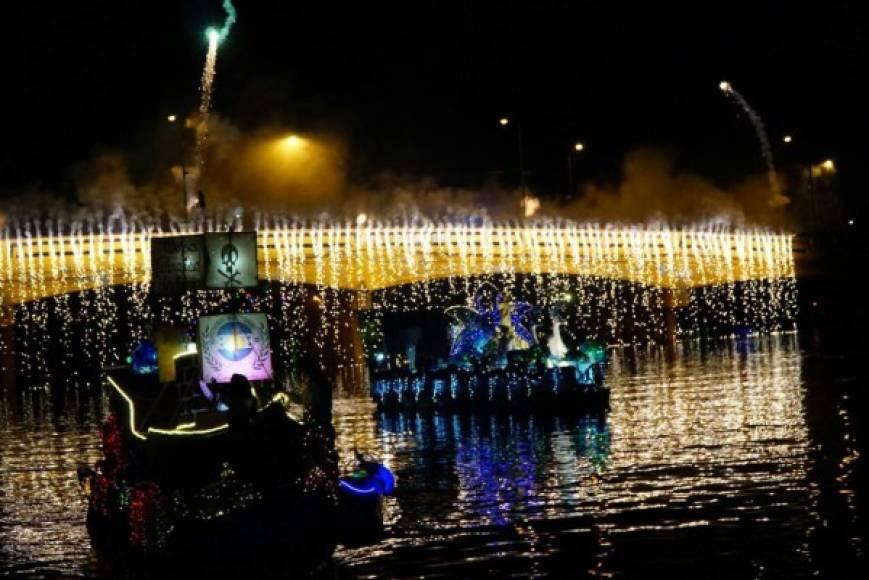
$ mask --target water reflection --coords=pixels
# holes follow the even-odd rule
[[[79,574],[88,566],[92,556],[86,529],[84,525],[86,505],[81,496],[75,476],[76,467],[81,462],[94,462],[99,454],[99,443],[95,428],[97,417],[103,414],[97,403],[79,408],[80,413],[58,414],[45,398],[32,395],[24,401],[21,414],[16,418],[5,402],[0,427],[0,570],[38,576],[62,573]]]
[[[355,574],[365,575],[386,568],[401,574],[450,575],[476,570],[528,575],[565,569],[603,573],[630,570],[632,554],[648,562],[663,537],[687,552],[659,557],[694,561],[696,549],[709,550],[709,542],[723,553],[743,551],[745,560],[728,564],[752,574],[764,567],[789,571],[811,569],[806,531],[816,524],[814,498],[807,471],[810,465],[800,354],[794,336],[785,335],[754,341],[710,345],[682,344],[674,354],[658,349],[616,352],[607,379],[613,391],[609,415],[566,418],[517,416],[403,415],[359,418],[349,401],[336,410],[344,437],[339,442],[378,449],[398,474],[400,494],[391,509],[392,522],[388,538],[375,548],[340,551],[338,558]],[[750,543],[775,536],[775,549],[756,556]]]
[[[728,344],[709,352],[685,348],[671,361],[660,351],[648,352],[640,359],[623,354],[614,361],[611,380],[620,386],[613,393],[609,420],[612,433],[612,462],[605,482],[609,509],[616,510],[636,504],[647,506],[682,501],[690,494],[695,505],[710,501],[745,486],[760,487],[796,482],[805,477],[808,446],[800,371],[801,358],[789,339],[783,346],[772,339],[762,344]],[[642,486],[633,485],[638,475],[642,475]]]
[[[612,394],[609,414],[552,417],[529,415],[380,414],[369,400],[344,398],[335,402],[334,418],[339,452],[349,461],[355,449],[378,453],[398,476],[398,494],[386,501],[387,527],[385,539],[373,546],[337,550],[335,564],[341,577],[440,577],[611,574],[640,575],[654,569],[685,576],[799,576],[835,572],[860,560],[863,542],[855,467],[862,460],[855,426],[861,406],[846,394],[859,391],[832,381],[841,364],[826,365],[800,353],[794,336],[779,336],[748,342],[714,345],[684,344],[673,354],[657,349],[616,352],[607,374]],[[102,576],[99,559],[91,552],[83,525],[84,511],[73,476],[76,463],[95,459],[100,402],[36,400],[25,401],[16,412],[0,408],[0,568],[31,575]]]

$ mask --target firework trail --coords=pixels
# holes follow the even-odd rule
[[[733,88],[731,84],[726,81],[722,81],[719,85],[720,90],[727,96],[734,100],[746,114],[749,118],[755,130],[766,165],[767,172],[769,183],[773,196],[773,200],[779,200],[781,196],[780,190],[777,179],[773,158],[772,149],[767,136],[763,122],[758,113],[751,107],[743,96]]]
[[[223,25],[219,30],[212,27],[206,30],[206,35],[208,42],[208,49],[200,86],[200,104],[199,108],[200,120],[198,131],[196,151],[196,163],[201,175],[204,168],[205,158],[204,154],[207,141],[209,116],[211,108],[213,84],[216,72],[216,63],[219,44],[226,39],[232,26],[238,17],[231,0],[224,0],[223,7],[227,15]]]

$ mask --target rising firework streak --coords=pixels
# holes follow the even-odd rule
[[[227,14],[224,24],[219,30],[210,26],[206,31],[206,37],[208,41],[208,50],[201,80],[200,91],[201,100],[199,110],[201,121],[198,130],[196,150],[196,162],[200,175],[200,180],[204,169],[205,161],[205,150],[208,133],[208,124],[211,107],[213,84],[216,71],[216,65],[218,45],[226,39],[232,26],[237,18],[236,12],[230,0],[224,0],[223,7]],[[187,209],[189,210],[197,203],[197,196],[188,192],[187,201]]]
[[[757,112],[751,107],[743,96],[733,88],[731,84],[726,81],[721,81],[719,85],[720,90],[727,96],[733,99],[748,116],[755,130],[759,142],[766,166],[770,188],[773,194],[773,199],[777,202],[781,200],[781,194],[777,179],[773,158],[772,151],[762,120]]]

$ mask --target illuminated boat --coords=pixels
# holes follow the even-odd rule
[[[293,555],[326,557],[334,549],[338,491],[336,454],[321,424],[296,420],[289,412],[285,393],[271,393],[268,382],[233,381],[223,392],[226,409],[205,405],[206,397],[194,396],[183,383],[159,383],[154,374],[137,374],[128,368],[117,368],[108,373],[109,397],[112,412],[101,429],[103,455],[93,468],[80,468],[78,477],[88,499],[88,529],[95,547],[140,551],[186,550],[191,546],[225,547],[234,550],[256,543],[257,550],[267,547],[291,551]],[[175,359],[178,366],[192,366],[196,353]]]
[[[139,344],[125,366],[106,370],[111,413],[101,429],[103,455],[93,467],[82,467],[77,475],[88,500],[88,528],[94,545],[129,552],[171,552],[178,548],[185,554],[220,552],[239,554],[266,548],[303,560],[330,555],[339,537],[338,517],[339,477],[329,413],[330,385],[313,367],[307,370],[309,381],[318,383],[317,393],[329,391],[329,397],[311,397],[304,422],[290,415],[288,394],[277,388],[272,378],[270,335],[267,315],[253,312],[226,312],[198,318],[196,343],[191,342],[187,321],[156,323],[152,338]],[[165,295],[203,288],[233,290],[235,297],[256,286],[256,238],[253,232],[230,232],[200,236],[180,236],[155,239],[152,244],[153,292]]]
[[[485,281],[477,290],[470,306],[451,306],[444,312],[455,321],[450,330],[451,342],[448,360],[416,372],[400,365],[387,369],[376,367],[371,374],[371,393],[378,406],[385,409],[431,409],[480,410],[517,409],[554,410],[566,413],[607,408],[610,391],[604,386],[605,346],[595,341],[585,341],[574,349],[567,348],[562,338],[563,315],[558,302],[548,308],[552,327],[547,340],[542,340],[542,316],[528,303],[509,300],[494,284]],[[385,356],[374,358],[382,364]]]

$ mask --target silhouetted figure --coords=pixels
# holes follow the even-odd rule
[[[332,405],[332,386],[316,360],[310,357],[305,357],[300,362],[300,380],[303,385],[305,408],[305,436],[307,451],[304,469],[306,474],[305,486],[308,491],[317,491],[326,492],[326,497],[333,497],[337,490],[338,474],[338,457],[334,446],[335,434],[331,419]]]
[[[299,362],[303,380],[306,381],[306,400],[307,412],[313,419],[322,424],[331,424],[332,406],[332,386],[316,359],[309,357],[305,357]]]
[[[252,427],[252,422],[256,408],[256,400],[252,393],[252,388],[250,383],[246,377],[240,374],[233,374],[227,389],[227,398],[226,403],[228,407],[228,422],[231,429],[235,429],[242,428],[246,429]]]

